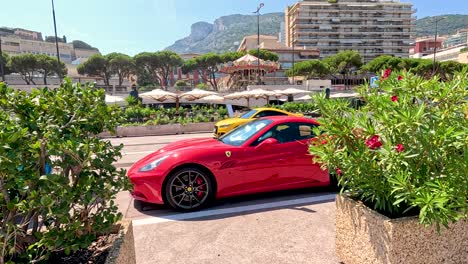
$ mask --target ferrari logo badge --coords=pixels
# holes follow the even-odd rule
[[[225,153],[228,158],[231,156],[231,152],[230,151],[226,151]]]

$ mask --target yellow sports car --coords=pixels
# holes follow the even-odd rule
[[[303,116],[303,114],[292,113],[285,111],[273,108],[255,108],[244,114],[238,118],[231,118],[220,121],[215,124],[214,134],[217,138],[221,136],[235,128],[243,124],[251,121],[257,118],[269,116]]]

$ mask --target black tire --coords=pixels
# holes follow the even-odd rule
[[[215,190],[212,177],[205,172],[197,168],[192,168],[184,168],[173,173],[169,177],[166,181],[164,188],[164,195],[165,201],[169,206],[178,211],[186,212],[199,210],[210,204],[213,200],[215,196]]]

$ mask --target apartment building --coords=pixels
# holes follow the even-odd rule
[[[409,57],[414,58],[420,58],[427,55],[432,54],[433,54],[435,50],[439,50],[442,49],[445,38],[441,37],[438,37],[437,40],[432,36],[428,37],[424,37],[416,39],[416,40],[413,47],[409,49]]]
[[[286,46],[319,48],[320,52],[320,57],[324,58],[335,54],[343,50],[354,50],[359,52],[365,61],[369,61],[380,55],[389,54],[400,57],[407,57],[411,46],[412,33],[415,19],[413,15],[415,11],[410,3],[402,3],[398,0],[303,0],[285,9],[285,16]]]
[[[12,56],[22,54],[43,54],[55,57],[57,56],[57,51],[55,42],[49,42],[43,41],[42,34],[38,32],[17,28],[8,28],[2,27],[0,30],[1,43],[3,52],[4,52]],[[80,60],[81,62],[93,55],[99,53],[99,50],[95,49],[75,49],[72,43],[66,43],[58,42],[60,59],[67,64],[69,64],[76,60]]]
[[[468,28],[463,29],[459,30],[458,30],[456,34],[451,35],[444,39],[443,46],[444,48],[448,48],[458,46],[463,45],[468,43]]]

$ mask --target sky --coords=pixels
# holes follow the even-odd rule
[[[68,41],[80,39],[100,49],[101,53],[120,52],[132,55],[145,51],[154,51],[161,50],[172,44],[177,40],[190,35],[190,26],[194,23],[200,21],[212,22],[220,16],[234,14],[252,14],[260,2],[265,3],[261,13],[283,12],[287,6],[297,2],[296,0],[156,0],[54,0],[57,24],[58,36],[66,36]],[[51,0],[0,0],[0,26],[17,27],[42,32],[43,36],[50,36],[54,34]],[[417,10],[416,17],[420,18],[428,16],[446,14],[468,14],[468,0],[400,0],[404,2],[412,2]]]

